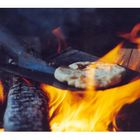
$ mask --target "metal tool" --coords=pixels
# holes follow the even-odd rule
[[[54,74],[54,70],[56,70],[52,67],[48,67],[48,69],[53,69],[53,71],[51,71],[43,72],[32,69],[29,69],[15,65],[11,64],[8,64],[0,63],[0,70],[4,72],[13,74],[19,76],[27,78],[41,83],[45,83],[52,86],[62,89],[66,90],[70,90],[74,91],[76,90],[80,90],[80,89],[69,86],[65,83],[62,83],[55,79]]]
[[[5,72],[10,73],[27,78],[43,83],[45,83],[59,88],[67,90],[80,90],[82,89],[75,88],[70,86],[65,83],[62,83],[56,80],[54,76],[55,68],[54,68],[50,66],[44,61],[42,59],[38,58],[35,57],[30,54],[26,53],[25,49],[24,48],[16,37],[7,31],[4,27],[0,27],[0,43],[8,54],[13,58],[16,63],[16,65],[5,63],[0,62],[0,70]],[[140,74],[131,70],[128,70],[127,75],[123,82],[119,85],[124,84],[136,76]]]

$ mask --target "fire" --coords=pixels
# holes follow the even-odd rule
[[[135,53],[135,57],[137,57],[137,53],[139,56],[140,52],[140,23],[139,23],[135,25],[133,29],[132,29],[130,33],[124,33],[120,35],[122,37],[128,41],[129,42],[133,43],[133,44],[135,47],[135,49],[131,51]],[[131,69],[136,70],[138,67],[139,69],[139,61],[134,61],[136,62],[131,65],[130,66]]]
[[[125,104],[129,104],[133,102],[137,99],[140,98],[140,79],[135,81],[134,81],[126,85],[110,89],[105,90],[93,91],[89,91],[85,93],[71,92],[72,91],[61,90],[54,87],[51,87],[44,84],[42,85],[42,89],[46,92],[50,100],[50,124],[52,131],[108,131],[110,122],[115,122],[115,118],[117,114],[120,110]],[[117,130],[115,123],[114,124],[114,130]]]
[[[56,38],[58,42],[58,46],[56,47],[58,47],[57,51],[58,55],[63,49],[67,48],[67,43],[66,45],[65,37],[63,33],[61,28],[60,27],[53,29],[52,34],[53,32],[53,34]]]
[[[126,33],[121,35],[122,37],[128,40],[133,43],[136,43],[137,44],[137,48],[139,48],[140,46],[139,47],[140,43],[140,23],[136,25],[135,25],[133,29],[132,29],[130,33]]]
[[[4,90],[1,80],[0,82],[0,105],[3,104],[4,100]],[[2,128],[0,128],[0,132],[3,132],[5,130]]]
[[[121,55],[120,57],[120,52],[124,45],[124,43],[122,42],[120,43],[109,52],[101,58],[100,57],[100,61],[105,61],[103,62],[111,63],[122,64],[124,60],[123,60]]]
[[[0,128],[0,132],[4,132],[4,128]]]
[[[1,80],[0,83],[0,103],[3,103],[4,99],[4,93],[3,90],[4,92],[3,86]]]
[[[109,131],[110,129],[110,124],[112,124],[112,128],[111,131],[117,131],[118,129],[115,120],[118,113],[124,105],[133,103],[135,101],[140,98],[140,80],[139,77],[136,81],[132,81],[127,84],[104,90],[96,90],[92,88],[87,87],[86,91],[73,91],[63,90],[44,84],[41,85],[42,90],[45,92],[49,99],[49,112],[50,126],[52,131]],[[99,61],[105,61],[109,63],[116,63],[122,65],[124,60],[123,60],[121,55],[119,53],[124,46],[124,42],[121,42],[112,50],[109,53],[102,57]],[[132,30],[131,34],[128,39],[135,40],[135,38],[139,39],[138,38],[136,34],[136,31],[140,31],[137,29],[140,28],[140,24],[139,24]],[[87,82],[91,80],[90,77],[92,77],[91,75],[87,77]],[[131,36],[135,35],[135,37]]]

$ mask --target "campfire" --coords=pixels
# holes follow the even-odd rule
[[[139,93],[140,88],[139,86],[140,82],[139,78],[136,80],[132,80],[128,83],[127,84],[112,88],[103,90],[96,90],[89,87],[87,87],[87,90],[82,92],[74,92],[67,90],[61,90],[45,84],[42,84],[41,87],[46,94],[49,98],[49,104],[50,112],[49,110],[50,122],[51,130],[54,131],[121,131],[121,128],[119,128],[119,125],[116,119],[122,107],[128,104],[131,104],[137,100],[140,96],[140,91]],[[96,61],[102,61],[110,63],[116,63],[120,65],[125,65],[124,53],[122,55],[121,52],[126,47],[124,41],[123,41],[117,45],[114,49],[101,58]],[[134,27],[134,28],[130,34],[124,35],[127,36],[131,36],[135,41],[140,28],[139,24]],[[138,63],[133,66],[130,68],[135,70],[138,65]],[[87,82],[90,81],[91,73],[89,73],[89,78]],[[53,92],[55,94],[52,94],[52,90]],[[138,40],[137,43],[139,44]],[[127,51],[129,50],[124,50]],[[121,118],[124,119],[126,118]]]
[[[91,55],[81,51],[67,47],[64,35],[62,33],[61,28],[57,28],[52,31],[52,33],[55,37],[58,43],[57,54],[47,59],[48,63],[42,59],[39,52],[30,49],[31,45],[28,41],[31,42],[32,39],[24,39],[24,45],[29,49],[22,50],[20,45],[12,41],[13,37],[7,33],[5,35],[5,29],[0,34],[4,36],[0,40],[5,46],[4,52],[12,54],[12,58],[8,56],[8,63],[6,58],[6,63],[1,63],[1,72],[6,75],[0,82],[0,108],[2,108],[1,115],[0,131],[67,131],[65,132],[74,131],[117,131],[140,130],[140,126],[133,127],[135,122],[128,119],[131,114],[135,113],[135,108],[129,115],[129,109],[134,106],[139,109],[140,87],[140,75],[139,62],[137,58],[139,54],[140,39],[139,34],[140,28],[140,24],[137,24],[130,33],[123,33],[119,34],[122,41],[106,54],[100,58]],[[89,72],[86,81],[86,89],[82,90],[78,89],[74,90],[66,84],[59,83],[53,76],[48,76],[54,73],[53,69],[61,65],[67,65],[78,61],[92,61],[117,64],[127,69],[126,78],[118,85],[103,89],[96,89],[90,86],[92,84],[91,78],[94,73],[90,73],[90,69],[92,69],[92,65],[89,66]],[[14,61],[16,57],[20,57],[19,62]],[[10,49],[11,45],[14,45],[16,49]],[[6,85],[6,81],[8,81],[8,86]],[[133,120],[137,119],[134,116]],[[44,73],[47,71],[48,74]]]

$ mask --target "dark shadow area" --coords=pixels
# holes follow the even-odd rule
[[[140,131],[140,99],[139,99],[134,102],[135,103],[125,105],[120,111],[117,116],[116,120],[118,129],[121,131]]]
[[[121,40],[118,36],[118,32],[129,32],[136,23],[140,22],[140,18],[139,13],[140,13],[140,9],[114,9],[110,8],[98,9],[91,8],[87,9],[64,9],[60,8],[56,9],[51,8],[45,9],[23,9],[0,9],[0,24],[2,24],[8,28],[14,33],[19,36],[35,36],[39,37],[41,41],[42,51],[44,56],[46,55],[48,56],[56,51],[57,44],[56,40],[52,34],[52,30],[60,26],[65,35],[68,46],[81,50],[88,52],[97,56],[101,56],[110,50]]]

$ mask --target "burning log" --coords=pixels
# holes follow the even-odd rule
[[[7,104],[4,116],[4,130],[7,131],[48,131],[50,130],[49,126],[48,115],[48,100],[39,87],[37,82],[31,82],[24,78],[15,76],[16,75],[12,75],[10,78],[11,81],[10,88],[7,99]],[[37,51],[33,49],[36,48],[30,44],[30,47],[27,48],[28,42],[33,41],[29,39],[24,39],[29,41],[26,42],[25,40],[25,47],[32,56],[38,57],[39,55]],[[37,44],[35,43],[34,43],[32,44]],[[12,62],[11,62],[9,63],[14,63]]]
[[[42,91],[38,88],[37,84],[35,83],[29,85],[26,81],[21,78],[17,77],[14,77],[13,80],[12,85],[9,91],[7,105],[6,111],[4,117],[4,129],[7,131],[49,131],[48,116],[48,101],[46,97],[47,96],[44,96]]]

